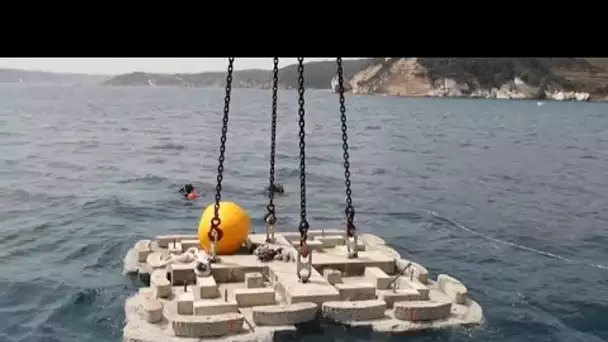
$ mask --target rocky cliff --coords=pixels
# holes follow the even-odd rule
[[[170,86],[193,87],[224,87],[226,79],[226,72],[209,72],[190,74],[161,74],[137,72],[120,75],[108,80],[103,84],[113,86]],[[331,81],[336,73],[336,61],[305,62],[305,87],[316,89],[329,89]],[[258,70],[253,69],[249,70],[233,71],[233,88],[260,88],[264,89],[272,87],[272,74],[270,70]],[[297,64],[284,67],[279,70],[279,82],[281,88],[290,89],[297,87]],[[356,60],[344,60],[343,65],[345,78],[349,79],[356,73],[376,61],[372,59],[360,59]]]
[[[567,100],[605,100],[608,93],[608,82],[607,59],[559,58],[384,58],[375,60],[348,80],[348,89],[355,94],[377,94],[394,96],[463,97],[498,98],[523,98]]]

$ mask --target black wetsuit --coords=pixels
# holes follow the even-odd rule
[[[267,191],[273,191],[271,192],[276,193],[283,194],[284,193],[284,189],[282,185],[278,184],[273,184],[273,186],[269,186],[267,189]]]

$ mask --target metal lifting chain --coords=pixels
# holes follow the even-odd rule
[[[234,57],[230,57],[229,60],[226,82],[224,106],[220,144],[220,152],[219,161],[217,169],[217,180],[214,209],[214,216],[211,221],[211,225],[208,236],[211,241],[211,261],[215,261],[217,244],[223,238],[223,231],[219,228],[221,221],[219,214],[224,166],[223,165],[225,158],[226,143],[230,108],[232,76],[233,71]]]
[[[336,60],[337,65],[338,87],[340,108],[342,136],[343,160],[346,192],[345,190],[346,200],[345,214],[347,223],[346,232],[346,239],[353,238],[354,242],[351,252],[350,244],[347,240],[347,247],[351,257],[357,257],[357,251],[356,228],[354,222],[355,211],[352,204],[352,194],[350,176],[349,148],[347,130],[347,120],[345,104],[344,89],[344,82],[343,73],[342,58],[338,57]]]
[[[299,116],[299,134],[300,140],[299,144],[300,150],[300,189],[301,193],[300,198],[300,211],[301,219],[299,227],[300,235],[300,250],[297,256],[297,275],[302,283],[307,283],[312,274],[312,254],[307,244],[309,225],[306,216],[306,191],[305,138],[305,111],[304,107],[305,103],[304,96],[305,91],[304,86],[304,67],[303,62],[304,58],[298,56],[298,100],[299,108],[298,112]],[[304,262],[302,258],[308,259]]]
[[[307,244],[309,224],[306,217],[306,181],[305,138],[305,104],[304,95],[305,91],[304,86],[304,72],[303,57],[298,57],[298,65],[297,69],[298,75],[298,100],[299,108],[298,112],[299,116],[299,130],[300,166],[300,212],[301,220],[299,226],[301,253],[305,258],[309,252]]]
[[[279,69],[278,65],[279,63],[279,57],[274,57],[273,77],[272,98],[271,121],[271,131],[270,154],[269,186],[268,191],[269,201],[267,207],[267,212],[265,216],[265,220],[267,224],[266,238],[266,242],[274,242],[274,226],[277,220],[276,217],[275,206],[273,202],[274,198],[275,188],[274,182],[275,180],[275,159],[276,137],[277,107],[278,77]]]

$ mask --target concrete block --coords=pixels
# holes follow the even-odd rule
[[[334,248],[335,250],[340,252],[341,254],[345,254],[347,253],[347,249],[346,245],[339,245]],[[358,241],[357,244],[356,248],[358,252],[365,251],[367,246],[360,241]]]
[[[150,277],[150,283],[151,287],[154,291],[156,298],[166,298],[170,296],[172,292],[171,285],[166,276],[166,270],[158,269],[153,271]]]
[[[366,267],[365,270],[364,276],[368,278],[373,281],[378,289],[387,289],[391,283],[393,279],[378,267]]]
[[[236,301],[226,301],[218,299],[205,299],[201,300],[194,301],[194,315],[216,315],[228,313],[234,313],[238,312],[238,305]]]
[[[340,245],[344,245],[344,236],[342,235],[327,235],[323,236],[320,236],[315,239],[322,242],[324,249],[334,248]]]
[[[190,315],[194,314],[194,310],[193,306],[194,300],[194,296],[192,292],[187,292],[183,293],[178,294],[177,305],[178,314],[183,315]]]
[[[181,240],[182,248],[185,251],[189,249],[195,247],[193,248],[201,249],[200,243],[199,240],[195,239],[195,240]]]
[[[357,240],[357,246],[356,244],[357,251],[365,251],[367,248],[363,241],[359,240]]]
[[[317,304],[303,302],[302,303],[266,306],[257,306],[253,308],[253,320],[256,325],[261,326],[287,326],[311,321],[316,318],[317,310]]]
[[[340,283],[342,283],[342,276],[341,271],[333,269],[324,269],[323,271],[323,275],[328,282],[329,284],[334,285]]]
[[[248,288],[244,289],[238,289],[234,290],[234,295],[235,299],[240,307],[256,306],[263,305],[270,305],[275,304],[275,292],[273,288]]]
[[[142,303],[143,315],[145,320],[149,323],[156,323],[161,321],[163,317],[163,308],[161,303],[156,299],[148,296],[144,296],[144,299]]]
[[[165,313],[175,336],[182,337],[188,337],[200,339],[206,337],[219,337],[232,334],[240,334],[243,330],[244,318],[242,314],[238,313],[227,313],[219,315],[198,316],[196,315],[178,315],[173,305],[170,305],[165,311]],[[158,341],[178,340],[174,338],[170,339],[165,338]]]
[[[438,302],[430,300],[428,301],[410,301],[398,302],[394,304],[394,316],[398,319],[408,321],[429,321],[447,318],[450,314],[452,302]]]
[[[419,292],[421,296],[421,300],[429,300],[430,289],[425,285],[416,279],[413,280],[406,276],[402,276],[396,281],[398,282],[397,287],[399,289],[406,289],[410,288],[415,290]]]
[[[339,300],[340,295],[337,289],[327,282],[327,280],[322,276],[312,267],[311,277],[307,283],[302,283],[299,279],[296,273],[296,266],[292,263],[275,262],[268,264],[269,279],[273,279],[273,283],[275,288],[285,300],[287,304],[292,304],[304,302],[312,302],[319,305],[326,301]],[[315,257],[313,253],[313,264]]]
[[[217,298],[219,295],[217,284],[212,276],[205,277],[197,277],[196,280],[195,291],[197,291],[198,297],[202,299],[209,298]]]
[[[264,285],[264,279],[261,273],[257,272],[252,272],[254,273],[246,273],[245,276],[245,282],[246,288],[262,288]]]
[[[333,235],[343,235],[345,231],[344,229],[312,229],[308,231],[308,235],[316,239],[316,238],[324,236]],[[295,233],[296,236],[299,233]]]
[[[196,279],[194,271],[194,266],[193,262],[188,264],[172,264],[167,267],[167,272],[169,272],[171,277],[171,283],[175,286],[187,284],[194,284]]]
[[[386,245],[386,241],[380,237],[368,233],[358,234],[358,239],[367,245],[370,246],[378,247],[379,246]]]
[[[149,240],[139,240],[135,245],[135,249],[137,257],[137,261],[140,262],[146,262],[148,255],[152,253],[151,246],[150,248],[151,241]]]
[[[456,279],[448,275],[444,274],[440,274],[437,279],[437,283],[439,290],[447,295],[453,303],[460,304],[466,304],[468,297],[468,292],[466,286]]]
[[[340,299],[346,301],[367,300],[376,299],[376,289],[373,284],[365,283],[341,283],[339,284],[335,284],[335,288],[339,291]]]
[[[183,247],[181,243],[182,242],[170,242],[167,247],[170,254],[179,254],[183,253]]]
[[[311,240],[307,241],[307,244],[310,249],[317,252],[323,252],[324,248],[323,242],[318,240],[314,239],[316,240]],[[297,244],[299,247],[299,242]]]
[[[332,301],[323,303],[322,308],[322,315],[323,317],[334,321],[343,323],[381,319],[385,317],[386,303],[379,300],[369,300],[365,301],[356,301],[352,302]]]
[[[394,302],[409,301],[419,301],[423,299],[419,292],[413,289],[398,289],[395,293],[391,290],[379,291],[378,295],[378,299],[382,300],[387,303],[387,308],[393,308]]]

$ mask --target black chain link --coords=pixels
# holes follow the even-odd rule
[[[346,203],[345,212],[347,223],[347,236],[352,237],[356,234],[356,229],[354,222],[355,211],[352,204],[352,200],[351,196],[352,194],[350,176],[349,148],[347,130],[347,120],[345,103],[342,58],[338,57],[336,61],[337,65],[338,83],[338,87],[342,128],[343,154],[345,172],[344,173],[345,177],[346,195]]]
[[[304,96],[305,91],[304,86],[304,67],[303,63],[304,59],[303,57],[298,57],[298,65],[297,69],[298,75],[298,100],[299,108],[298,112],[299,116],[299,134],[300,140],[299,144],[300,152],[300,204],[301,208],[300,209],[301,221],[299,225],[299,231],[301,235],[300,243],[301,249],[301,253],[305,258],[308,253],[308,248],[306,242],[308,238],[308,234],[309,224],[306,217],[306,174],[305,151],[306,144],[305,143],[305,111],[304,107],[305,103]]]
[[[270,225],[274,225],[276,221],[275,205],[273,204],[275,189],[275,159],[276,137],[277,107],[278,80],[279,66],[278,68],[279,61],[279,57],[274,58],[273,76],[272,99],[271,122],[271,133],[270,156],[269,189],[268,188],[269,201],[267,207],[267,213],[265,217],[266,222]]]
[[[230,57],[229,60],[228,70],[226,79],[225,98],[222,123],[219,163],[217,169],[217,180],[214,209],[214,216],[211,221],[211,227],[208,234],[209,237],[212,241],[216,239],[220,241],[223,236],[223,231],[219,227],[221,223],[221,220],[219,216],[220,203],[221,199],[222,185],[224,167],[223,165],[225,158],[226,145],[230,106],[231,95],[232,75],[233,71],[234,57]]]

